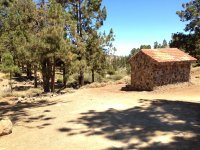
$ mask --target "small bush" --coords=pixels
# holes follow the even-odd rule
[[[198,63],[196,63],[192,64],[192,67],[199,67],[200,66],[200,62]]]
[[[6,86],[0,89],[0,96],[1,98],[5,97],[9,97],[13,95],[11,92],[10,87]]]
[[[28,91],[18,92],[17,91],[13,92],[13,96],[18,97],[22,97],[22,98],[35,96],[40,94],[44,91],[43,90],[42,88],[30,88]]]
[[[68,81],[68,87],[71,87],[75,89],[79,88],[79,85],[77,81],[73,81],[75,82],[71,82],[69,83]]]
[[[131,82],[131,80],[129,76],[126,76],[121,79],[116,81],[115,83],[118,84],[130,84]]]
[[[60,84],[64,81],[61,79],[57,79],[57,83]]]
[[[107,72],[107,74],[112,75],[116,74],[115,73],[115,70],[113,69],[109,69]]]
[[[101,83],[95,82],[90,84],[89,84],[83,87],[84,88],[98,88],[103,87],[107,85],[106,83]]]
[[[21,77],[22,76],[22,72],[20,70],[18,73],[17,71],[14,75],[14,77]]]
[[[95,73],[95,82],[103,82],[103,76],[97,73]]]
[[[9,97],[13,96],[13,94],[9,92],[5,93],[1,93],[0,95],[0,98]]]
[[[79,73],[78,75],[77,73],[72,75],[71,74],[70,79],[74,81],[78,81],[79,79]]]
[[[126,72],[127,74],[131,74],[131,67],[129,66],[126,67]]]
[[[40,88],[31,88],[28,92],[29,95],[31,96],[42,93],[44,91]]]
[[[10,77],[10,75],[8,74],[6,74],[1,78],[5,79],[9,79]]]
[[[74,82],[75,82],[74,76],[72,75],[70,76],[69,77],[67,83],[70,84]]]
[[[109,77],[110,79],[115,81],[120,80],[124,77],[121,75],[113,75]]]
[[[91,75],[89,73],[85,73],[84,76],[84,83],[87,84],[91,83]]]

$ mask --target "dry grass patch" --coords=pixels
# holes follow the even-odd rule
[[[130,84],[130,77],[128,76],[123,77],[122,79],[115,81],[114,81],[100,82],[102,83],[98,82],[96,82],[89,84],[86,85],[81,88],[97,88],[104,87],[108,85],[123,84]]]

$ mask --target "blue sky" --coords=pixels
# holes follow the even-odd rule
[[[155,41],[162,43],[163,39],[170,40],[172,33],[180,32],[184,32],[185,23],[180,21],[180,18],[176,15],[176,11],[182,10],[182,4],[187,2],[190,0],[103,0],[103,5],[105,5],[107,9],[107,13],[108,17],[103,26],[102,29],[108,32],[110,28],[113,28],[114,32],[116,36],[115,40],[114,45],[117,49],[116,55],[129,55],[131,48],[136,48],[143,44],[149,44],[153,46]]]

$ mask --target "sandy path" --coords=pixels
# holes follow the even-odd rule
[[[68,94],[56,97],[52,103],[45,103],[33,105],[19,104],[11,109],[11,108],[0,109],[0,114],[10,114],[11,117],[15,124],[12,134],[6,136],[0,137],[0,150],[50,150],[71,150],[75,149],[86,150],[90,149],[93,150],[106,149],[110,150],[127,149],[140,149],[144,150],[149,149],[198,149],[200,145],[200,122],[199,118],[200,114],[200,86],[196,85],[178,89],[171,89],[167,91],[157,92],[131,92],[119,91],[123,85],[112,85],[106,87],[95,89],[83,89],[72,94]]]

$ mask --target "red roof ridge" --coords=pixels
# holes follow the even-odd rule
[[[179,48],[160,48],[156,49],[143,49],[140,51],[147,55],[153,59],[158,62],[175,62],[188,61],[195,62],[197,59],[191,56],[183,51],[178,49]]]

